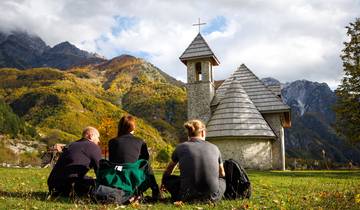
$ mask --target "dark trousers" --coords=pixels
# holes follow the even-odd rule
[[[95,181],[93,178],[85,176],[85,177],[81,178],[77,178],[71,179],[71,178],[64,180],[53,180],[52,183],[48,183],[49,187],[49,192],[54,196],[59,196],[57,195],[66,196],[66,197],[72,195],[80,196],[85,196],[90,195],[91,191],[95,188]]]
[[[174,201],[180,201],[178,200],[186,201],[197,201],[210,200],[214,202],[221,200],[223,196],[226,189],[226,182],[224,178],[219,178],[219,191],[210,195],[202,195],[201,193],[191,192],[191,194],[187,194],[185,195],[183,191],[182,193],[180,188],[181,184],[181,181],[180,176],[172,175],[163,178],[163,183],[167,191],[171,194],[171,199]]]
[[[146,166],[145,170],[146,176],[146,178],[144,182],[140,185],[138,189],[138,193],[139,195],[146,191],[147,189],[151,188],[152,192],[152,197],[154,200],[158,200],[160,197],[160,192],[159,187],[157,183],[153,172],[150,166]]]
[[[172,175],[168,176],[163,177],[162,183],[163,183],[166,189],[171,195],[171,200],[173,201],[177,201],[181,200],[180,189],[181,179],[180,181],[180,176]]]

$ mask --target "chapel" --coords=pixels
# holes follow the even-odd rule
[[[187,115],[188,119],[200,119],[206,124],[207,130],[206,140],[216,144],[221,151],[223,160],[232,158],[237,161],[245,168],[264,170],[274,169],[285,170],[285,145],[284,128],[289,128],[291,125],[290,112],[290,107],[283,103],[281,99],[281,95],[280,86],[267,86],[246,66],[242,64],[236,69],[230,77],[223,81],[214,81],[213,74],[213,66],[217,66],[221,64],[201,34],[199,32],[195,38],[179,58],[187,67],[187,98],[188,102]]]

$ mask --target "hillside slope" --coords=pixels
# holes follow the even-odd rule
[[[174,79],[153,65],[142,59],[127,55],[123,55],[98,65],[92,65],[85,67],[74,68],[71,72],[81,77],[86,77],[90,79],[97,80],[101,83],[104,90],[110,101],[132,114],[146,120],[146,121],[159,130],[163,137],[168,143],[175,144],[185,139],[184,130],[182,126],[186,118],[186,92],[185,85],[181,82]]]
[[[107,123],[111,122],[111,127],[116,129],[116,124],[125,111],[109,101],[107,99],[105,91],[99,83],[87,78],[81,78],[70,72],[65,72],[54,69],[44,68],[39,68],[23,71],[12,69],[0,69],[0,79],[2,82],[0,85],[0,94],[4,99],[21,118],[37,128],[43,140],[50,144],[57,142],[66,142],[73,141],[79,138],[83,128],[87,126],[92,125],[100,129],[103,143],[107,141],[104,137],[111,138],[115,136],[117,132],[105,130]],[[142,119],[138,118],[138,126],[136,134],[146,140],[152,151],[156,153],[167,145],[158,131]]]

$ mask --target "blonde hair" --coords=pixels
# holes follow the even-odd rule
[[[89,126],[85,128],[84,128],[82,133],[82,137],[84,138],[88,138],[92,135],[98,135],[99,137],[99,133],[97,129],[93,127]]]
[[[188,132],[188,136],[191,137],[199,136],[201,131],[205,130],[205,126],[203,122],[195,119],[196,120],[190,120],[185,123],[184,126],[187,130]]]

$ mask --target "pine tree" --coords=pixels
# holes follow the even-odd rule
[[[351,23],[346,27],[349,40],[348,42],[344,42],[344,48],[342,52],[341,56],[343,63],[344,76],[340,85],[336,90],[336,94],[338,97],[337,103],[335,107],[336,115],[336,127],[338,132],[343,135],[351,142],[360,142],[360,18],[356,18],[355,22]]]

